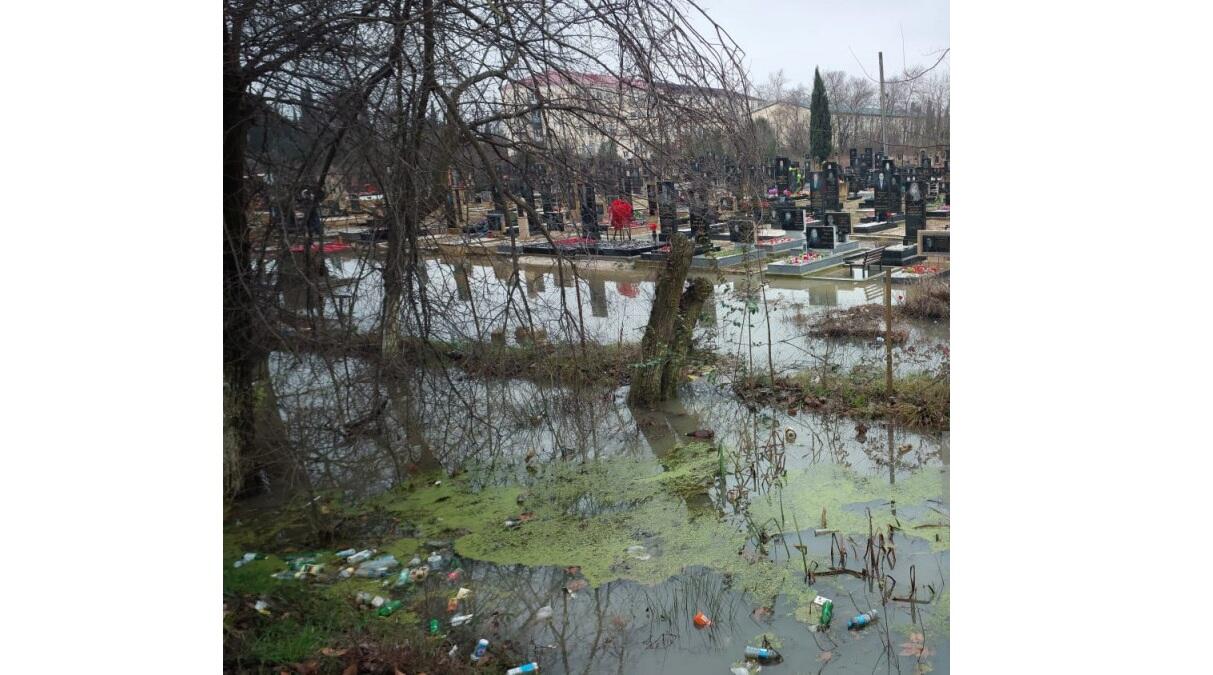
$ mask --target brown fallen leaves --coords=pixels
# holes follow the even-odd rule
[[[917,658],[926,658],[931,656],[934,652],[924,644],[924,635],[920,633],[912,633],[908,641],[900,645],[901,649],[900,655],[905,656],[911,656]]]

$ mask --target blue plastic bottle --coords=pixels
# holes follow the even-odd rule
[[[856,629],[861,628],[873,622],[878,618],[878,614],[877,610],[870,610],[869,612],[862,614],[853,618],[848,621],[848,629]]]
[[[524,675],[528,673],[534,673],[538,672],[539,668],[538,664],[534,662],[531,662],[511,669],[507,671],[507,675]]]
[[[747,659],[753,659],[761,661],[768,661],[775,658],[775,652],[770,649],[755,647],[746,645],[744,654]]]

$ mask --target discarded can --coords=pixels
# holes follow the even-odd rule
[[[403,603],[399,600],[392,600],[382,604],[378,610],[378,615],[382,617],[388,617],[401,607]]]
[[[447,605],[447,609],[448,613],[454,613],[458,608],[458,602],[459,602],[456,598],[452,597],[448,599]]]
[[[848,621],[848,629],[859,629],[873,622],[878,618],[878,614],[877,610],[870,610],[869,612],[862,614],[853,618]]]
[[[468,622],[473,618],[474,614],[467,614],[463,615],[457,615],[451,618],[450,623],[453,627],[457,627],[462,625]]]
[[[314,564],[316,561],[314,557],[310,556],[301,556],[291,560],[289,564],[290,569],[298,571],[309,565]]]
[[[746,646],[744,652],[746,658],[765,662],[779,659],[778,653],[771,649],[750,646]]]
[[[819,622],[819,625],[823,627],[828,627],[832,619],[832,615],[833,601],[818,595],[813,602],[821,606],[821,614]]]
[[[356,549],[352,548],[348,548],[341,551],[336,552],[335,556],[339,558],[348,558],[356,553]]]
[[[439,621],[435,618],[431,618],[429,622],[429,632],[433,635],[437,635],[439,631]]]
[[[528,673],[535,673],[539,671],[539,667],[537,663],[531,662],[508,670],[506,675],[524,675]]]
[[[711,621],[702,611],[698,611],[693,618],[693,622],[696,628],[701,629],[706,628],[712,625]]]
[[[484,656],[489,645],[489,641],[483,638],[478,641],[470,658],[473,663],[477,662]]]

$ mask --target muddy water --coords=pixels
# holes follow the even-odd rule
[[[654,293],[656,271],[605,261],[587,261],[574,277],[566,267],[562,276],[553,263],[523,264],[521,287],[510,289],[511,268],[507,263],[492,264],[474,259],[451,261],[441,258],[425,259],[422,274],[428,297],[435,298],[442,317],[431,326],[435,338],[487,341],[493,330],[507,324],[505,341],[514,343],[513,329],[527,317],[553,339],[578,340],[577,322],[583,326],[586,339],[600,343],[638,342],[643,334]],[[769,355],[777,369],[795,369],[832,363],[847,368],[863,361],[884,359],[880,343],[860,340],[827,340],[809,335],[815,315],[825,311],[883,302],[883,288],[880,281],[838,281],[769,277],[738,271],[724,274],[702,274],[714,283],[714,292],[704,308],[698,336],[710,335],[715,350],[765,367]],[[384,299],[377,261],[359,255],[330,257],[332,293],[354,295],[348,318],[361,330],[370,330],[376,325]],[[896,363],[902,373],[936,364],[937,359],[922,347],[947,340],[947,323],[915,322],[908,324],[911,345],[917,346],[915,359],[902,352]],[[893,303],[905,302],[906,288],[894,287]]]
[[[277,354],[270,361],[280,407],[293,444],[308,449],[306,464],[314,484],[342,487],[350,497],[372,497],[406,481],[419,454],[429,454],[446,470],[461,469],[486,491],[529,485],[553,475],[533,467],[644,465],[661,472],[660,462],[698,430],[711,430],[722,448],[725,479],[694,499],[662,495],[656,514],[671,521],[608,532],[645,547],[652,560],[637,560],[623,549],[598,552],[611,560],[579,559],[570,535],[570,558],[514,551],[464,557],[465,586],[474,589],[471,624],[443,630],[464,656],[479,637],[513,644],[547,673],[724,673],[766,634],[785,658],[768,672],[948,672],[948,434],[923,434],[832,416],[745,407],[732,396],[727,383],[705,375],[683,386],[678,400],[651,411],[626,406],[626,388],[577,390],[520,380],[484,381],[450,373],[420,372],[408,390],[387,389],[360,359]],[[763,303],[755,278],[715,275],[716,291],[698,335],[711,349],[765,366],[768,316],[772,357],[780,370],[883,359],[881,345],[813,339],[805,334],[813,313],[881,300],[879,288],[847,282],[771,280]],[[444,303],[436,337],[485,340],[490,327],[500,324],[508,302],[507,271],[487,265],[452,264],[437,259],[426,261],[426,284]],[[588,338],[603,342],[639,340],[652,298],[651,271],[587,270],[577,284],[566,280],[569,302],[579,293]],[[344,318],[367,330],[375,324],[382,298],[374,262],[352,257],[333,259],[335,288],[356,289]],[[804,577],[829,567],[839,540],[848,548],[847,568],[861,570],[869,516],[876,531],[899,523],[889,540],[897,556],[880,570],[881,584],[846,575]],[[554,269],[526,269],[524,288],[531,315],[554,336],[562,335],[560,284]],[[445,616],[449,590],[434,580],[411,596],[418,621]],[[381,425],[368,432],[345,428],[385,392],[389,403]],[[829,630],[815,633],[808,607],[817,593],[833,599],[835,618]],[[947,341],[947,325],[913,325],[909,347]],[[605,512],[590,499],[579,506],[588,518],[626,517],[637,506],[621,498]],[[569,594],[567,563],[595,569],[593,584]],[[875,607],[882,618],[862,631],[846,631],[846,619]],[[904,371],[931,367],[933,360],[902,354],[897,366]],[[718,534],[684,546],[676,532],[700,529]],[[840,538],[816,534],[822,509]],[[697,610],[715,621],[709,630],[697,630],[690,621]],[[545,604],[554,608],[550,621],[534,617]],[[563,547],[558,535],[547,545],[556,552]]]

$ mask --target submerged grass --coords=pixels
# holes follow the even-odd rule
[[[934,431],[947,430],[950,425],[950,379],[946,365],[934,372],[919,372],[894,377],[892,398],[888,396],[883,372],[876,366],[857,367],[846,373],[824,373],[814,370],[777,378],[773,386],[768,378],[759,376],[742,379],[735,386],[736,391],[746,403],[776,406],[785,409],[822,409],[858,418],[889,420],[913,429]]]

